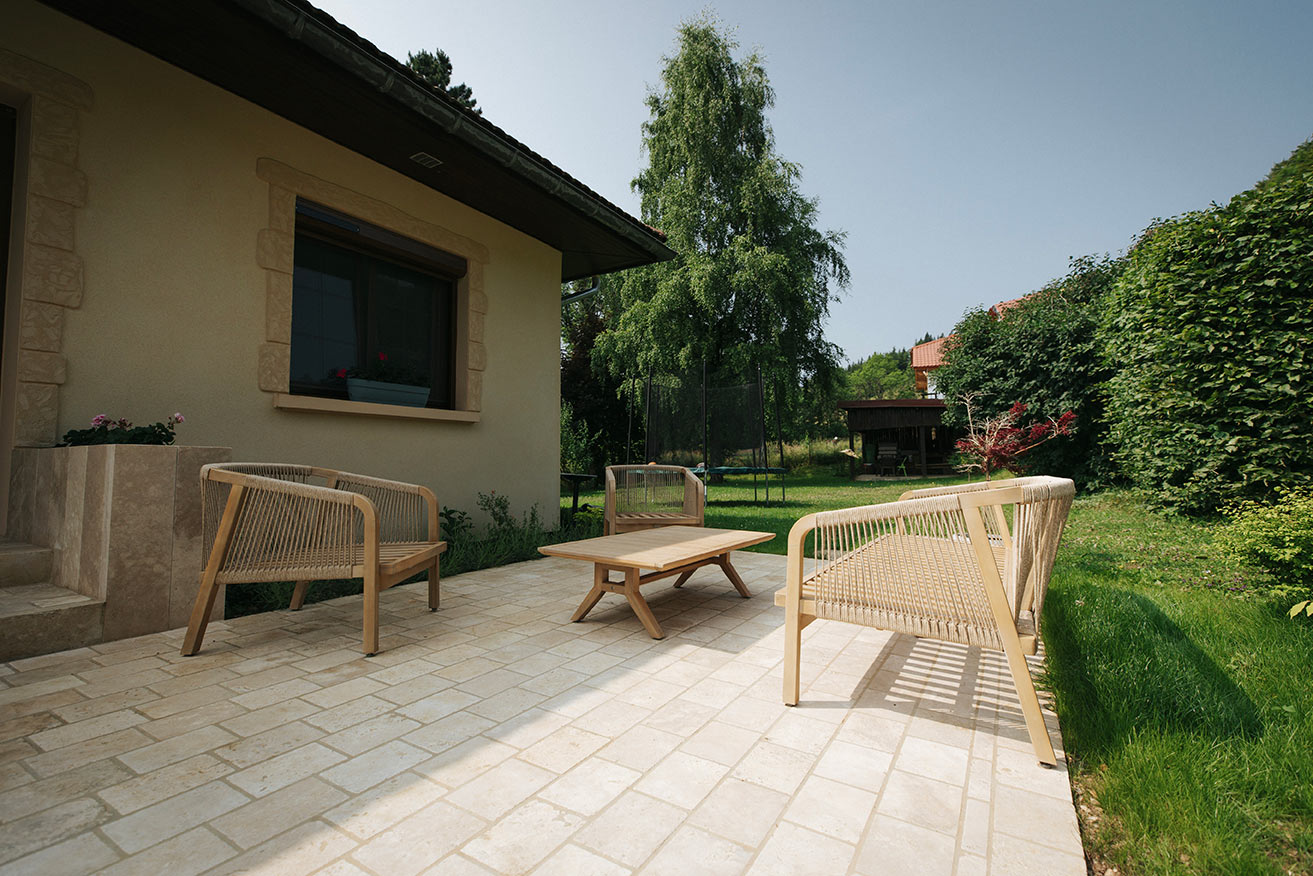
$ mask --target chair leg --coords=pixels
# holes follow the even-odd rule
[[[296,611],[301,609],[310,584],[310,580],[301,580],[295,582],[294,589],[289,606],[289,610]]]
[[[800,653],[802,625],[800,615],[786,611],[785,638],[785,652],[783,662],[783,701],[784,705],[797,706],[800,696]]]
[[[217,573],[208,569],[202,574],[200,586],[190,619],[188,628],[181,651],[182,656],[194,656],[200,649],[217,596],[218,588],[216,581]]]
[[[440,602],[440,584],[439,561],[436,557],[428,570],[428,602],[430,611],[435,611],[439,608]]]
[[[366,575],[364,579],[363,602],[363,626],[362,651],[367,656],[373,656],[379,651],[379,591],[377,573]]]
[[[1056,758],[1028,666],[1017,642],[1017,647],[1004,649],[1009,667],[1035,754],[1039,761],[1050,766],[1056,766]]]

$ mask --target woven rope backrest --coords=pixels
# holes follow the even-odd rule
[[[609,470],[615,477],[615,510],[618,515],[630,513],[680,513],[684,510],[686,477],[684,468],[659,466],[613,466]]]
[[[259,463],[223,463],[204,466],[200,475],[202,495],[202,529],[203,543],[202,563],[207,562],[231,488],[230,484],[208,478],[207,471],[214,469],[271,478],[298,483],[307,483],[312,477],[312,467],[306,465]]]
[[[818,616],[998,648],[996,623],[990,611],[962,510],[955,496],[944,496],[817,514],[812,553],[818,569],[809,581],[814,589]],[[1002,573],[1002,545],[994,552]]]
[[[288,483],[276,490],[248,487],[222,570],[226,577],[247,578],[269,577],[281,570],[309,570],[307,577],[349,576],[353,565],[363,561],[361,515],[354,507],[350,493],[323,490]]]
[[[402,486],[394,482],[377,480],[364,476],[343,473],[338,476],[336,488],[361,495],[369,499],[375,506],[379,521],[381,543],[416,542],[426,540],[428,531],[427,505],[417,487]]]
[[[1014,613],[1033,610],[1037,628],[1060,540],[1075,494],[1074,484],[1071,480],[1051,477],[1031,477],[1023,479],[1022,489],[1023,497],[1015,508],[1013,529],[1016,546],[1015,592],[1008,592],[1014,602]]]

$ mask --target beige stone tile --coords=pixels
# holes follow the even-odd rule
[[[960,849],[964,852],[985,857],[989,852],[989,839],[991,832],[991,823],[992,809],[987,801],[968,799],[963,810],[962,828],[959,840]]]
[[[1079,852],[1082,846],[1075,812],[1071,807],[1054,805],[1051,799],[1006,785],[997,787],[992,806],[1001,814],[994,824],[994,831],[1052,847],[1065,852]]]
[[[910,735],[904,741],[894,760],[894,768],[947,783],[963,786],[966,782],[968,759],[968,752],[964,749]]]
[[[478,702],[478,697],[466,692],[453,688],[437,692],[397,709],[397,714],[418,721],[422,724],[431,723]]]
[[[254,797],[260,797],[305,778],[319,773],[347,759],[342,754],[317,743],[311,743],[256,764],[229,776],[227,781]]]
[[[395,705],[377,697],[366,695],[332,707],[327,707],[322,710],[309,714],[304,718],[305,722],[321,729],[328,733],[335,733],[394,710]]]
[[[228,876],[232,874],[249,874],[253,876],[307,876],[320,870],[352,849],[355,842],[323,822],[312,821],[276,837],[236,857],[214,869],[209,876]]]
[[[159,695],[147,688],[132,688],[118,693],[56,707],[51,711],[66,723],[73,723],[129,708],[142,705],[160,699]]]
[[[154,721],[190,711],[198,707],[220,702],[228,702],[231,693],[219,684],[188,691],[161,698],[139,705],[136,709]]]
[[[39,777],[46,777],[78,768],[105,758],[116,756],[153,742],[154,741],[135,728],[129,728],[124,730],[31,757],[24,764]]]
[[[56,844],[101,825],[111,817],[111,813],[96,799],[78,798],[40,811],[0,826],[0,864],[37,851],[43,847]]]
[[[404,735],[405,741],[421,747],[432,753],[440,753],[473,737],[495,725],[492,720],[461,710],[431,723],[421,724],[405,719],[412,729]]]
[[[266,761],[283,753],[321,738],[322,732],[301,722],[292,722],[218,748],[211,752],[216,756],[229,762],[239,769]]]
[[[98,795],[120,814],[125,815],[168,798],[208,783],[232,772],[232,767],[208,755],[199,755],[146,774],[104,788]]]
[[[209,704],[179,712],[167,717],[148,721],[137,726],[139,729],[157,740],[165,740],[201,728],[217,724],[245,713],[243,708],[226,700],[220,700]]]
[[[389,713],[362,722],[322,738],[318,741],[351,756],[356,755],[408,733],[420,727],[417,722]]]
[[[151,772],[234,741],[236,737],[218,727],[207,726],[135,750],[119,756],[119,760],[139,774]]]
[[[876,791],[883,785],[890,768],[893,756],[888,753],[836,741],[829,746],[816,764],[815,771],[817,775],[867,790]]]
[[[24,771],[27,781],[0,794],[0,824],[10,822],[77,798],[91,796],[95,790],[131,777],[131,772],[112,760],[103,760],[44,779],[34,780]]]
[[[785,707],[776,699],[768,701],[745,695],[733,701],[716,716],[717,720],[759,732],[761,728],[768,727],[778,718]]]
[[[343,859],[335,862],[317,871],[315,876],[373,876],[355,864],[348,860]]]
[[[195,876],[235,856],[238,852],[204,827],[198,827],[172,839],[161,843],[101,871],[104,876],[136,876],[148,873],[168,874],[172,876]]]
[[[291,699],[284,702],[275,703],[220,722],[223,727],[241,737],[251,737],[303,718],[316,712],[314,707],[300,699]]]
[[[633,871],[628,868],[613,862],[573,844],[567,844],[532,871],[531,876],[626,876]]]
[[[693,813],[687,822],[750,848],[755,848],[760,844],[775,825],[789,800],[787,795],[747,781],[729,778],[717,786]]]
[[[462,853],[500,873],[525,873],[550,854],[576,830],[583,821],[583,817],[540,800],[532,800],[511,811],[463,846]]]
[[[582,673],[560,668],[559,665],[535,675],[518,685],[522,688],[551,697],[569,690],[583,683],[589,677]],[[517,671],[532,671],[523,659],[515,664]],[[550,658],[564,662],[564,658],[548,656]]]
[[[807,780],[785,813],[785,819],[850,844],[855,844],[859,841],[876,804],[878,794],[816,776]]]
[[[554,732],[521,752],[520,756],[523,760],[559,774],[567,771],[576,764],[593,754],[609,742],[608,737],[586,731],[574,726],[566,726]]]
[[[1058,768],[1047,768],[1039,764],[1030,748],[1021,751],[1001,748],[997,750],[993,777],[998,784],[1014,787],[1065,801],[1070,800],[1070,784],[1065,764],[1060,762]]]
[[[628,791],[575,835],[574,842],[630,867],[638,867],[682,824],[688,813],[682,809],[640,793]]]
[[[764,738],[775,744],[813,754],[819,754],[836,731],[835,723],[815,717],[800,709],[795,708],[786,710],[767,731]]]
[[[316,691],[319,686],[303,678],[296,678],[288,681],[263,687],[247,693],[232,697],[233,702],[247,709],[256,710]]]
[[[748,873],[754,876],[830,876],[847,873],[856,851],[855,847],[829,836],[822,835],[788,822],[782,822],[775,829],[761,848]],[[878,871],[883,876],[919,873],[915,869],[903,871],[890,869]]]
[[[27,739],[43,751],[49,751],[74,744],[87,742],[142,723],[146,720],[143,716],[129,709],[125,709],[93,718],[35,733]]]
[[[952,873],[955,855],[954,842],[952,837],[882,815],[877,813],[859,850],[854,869],[864,876],[882,876],[889,873],[915,873],[919,876],[948,876]]]
[[[392,826],[434,802],[447,792],[444,788],[413,773],[403,773],[388,780],[361,794],[351,796],[346,801],[324,813],[323,818],[349,834],[362,840],[367,839]]]
[[[498,818],[511,809],[519,805],[557,777],[553,772],[511,757],[456,788],[446,796],[447,801],[467,809],[484,818],[491,819]]]
[[[733,843],[692,826],[685,825],[677,829],[672,837],[638,873],[645,874],[666,874],[684,872],[695,872],[709,876],[716,874],[737,874],[743,872],[752,857],[749,851]]]
[[[301,678],[305,675],[303,671],[284,662],[278,662],[256,671],[243,672],[243,667],[236,667],[235,671],[241,676],[225,682],[223,686],[238,694],[248,693],[268,687]],[[256,661],[251,661],[252,666],[260,666]],[[289,652],[285,657],[290,660],[292,656]]]
[[[422,876],[499,876],[492,871],[461,854],[457,853],[445,858],[423,872]]]
[[[858,711],[852,711],[845,719],[835,736],[838,740],[868,748],[889,752],[896,751],[905,734],[907,726],[905,722],[893,720],[886,716]]]
[[[19,764],[11,762],[0,766],[0,794],[32,783],[36,780]],[[3,811],[3,804],[0,802],[0,811]]]
[[[686,809],[691,809],[697,806],[728,771],[727,766],[676,750],[653,768],[636,784],[635,789]]]
[[[348,799],[348,795],[313,776],[298,782],[209,821],[210,826],[244,850],[251,848]]]
[[[248,797],[220,781],[215,781],[147,807],[104,825],[103,833],[123,851],[133,854],[189,830],[248,802]]]
[[[679,749],[684,752],[729,766],[735,765],[760,739],[760,733],[719,721],[711,721],[692,734]]]
[[[666,704],[660,709],[654,711],[643,723],[648,726],[686,737],[714,718],[717,712],[715,708],[690,701],[680,697]]]
[[[537,705],[548,698],[544,695],[532,692],[521,687],[513,687],[469,705],[467,710],[497,722],[508,720]]]
[[[515,754],[517,749],[504,744],[479,738],[475,738],[449,749],[417,767],[415,771],[450,788],[460,788],[473,779]]]
[[[413,876],[448,855],[485,828],[485,823],[475,816],[439,800],[378,835],[355,850],[351,856],[354,861],[373,872],[395,876]]]
[[[329,686],[313,692],[302,695],[303,699],[316,705],[323,709],[329,709],[381,690],[386,686],[382,683],[367,677],[358,677],[351,680]]]
[[[358,793],[429,758],[428,753],[405,742],[397,740],[379,746],[322,772],[321,777],[351,793]]]
[[[816,763],[816,757],[808,753],[763,741],[757,743],[735,767],[732,773],[734,777],[788,794],[793,794]]]
[[[594,757],[584,761],[541,791],[538,796],[548,801],[586,816],[594,815],[631,786],[641,776],[640,772]]]
[[[955,836],[958,832],[963,804],[963,789],[959,786],[946,784],[896,770],[890,773],[878,806],[879,813],[926,828]]]
[[[0,867],[0,871],[6,876],[81,876],[85,874],[100,873],[120,859],[120,854],[93,833],[84,833],[70,839],[54,844]]]
[[[993,837],[990,864],[990,876],[1032,876],[1036,873],[1043,873],[1047,876],[1080,876],[1086,872],[1085,861],[1079,844],[1070,852],[1065,852],[1005,834],[996,832]]]

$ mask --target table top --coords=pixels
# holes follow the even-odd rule
[[[539,551],[545,555],[584,560],[620,567],[629,567],[661,571],[767,541],[775,537],[775,533],[685,526],[667,526],[540,547]]]

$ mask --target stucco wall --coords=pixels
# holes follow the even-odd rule
[[[147,423],[179,410],[188,417],[178,436],[186,444],[232,446],[234,459],[306,462],[422,483],[434,488],[442,504],[473,511],[479,490],[508,495],[517,512],[537,503],[553,521],[558,492],[559,251],[110,37],[25,0],[9,0],[1,14],[0,46],[82,81],[94,92],[94,104],[79,115],[78,169],[86,176],[87,196],[75,219],[76,251],[84,268],[81,304],[65,312],[62,339],[66,368],[59,393],[57,435],[101,413]],[[257,237],[271,226],[271,185],[256,174],[260,159],[271,159],[304,175],[388,205],[416,221],[447,231],[487,250],[481,269],[486,305],[479,422],[463,423],[279,410],[260,385],[260,353],[267,340],[268,273],[257,259]]]

